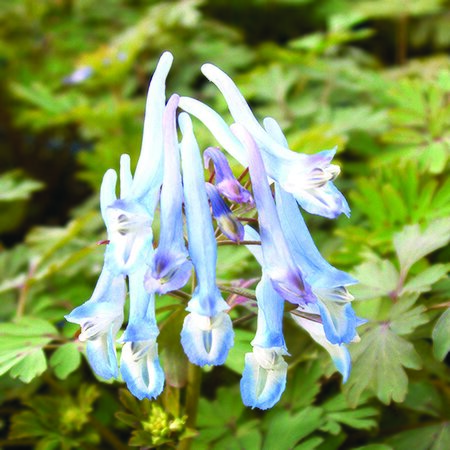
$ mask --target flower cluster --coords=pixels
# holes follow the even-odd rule
[[[164,372],[159,361],[157,338],[159,333],[155,313],[155,297],[183,289],[195,271],[195,286],[186,307],[187,312],[181,333],[181,343],[190,361],[198,366],[223,364],[233,343],[233,327],[229,312],[230,308],[216,282],[217,239],[213,224],[214,219],[223,238],[246,246],[260,264],[262,272],[256,291],[258,309],[257,328],[252,352],[246,354],[241,389],[244,405],[264,409],[270,408],[278,401],[285,387],[288,366],[283,356],[288,355],[282,330],[284,301],[294,304],[289,313],[330,355],[346,381],[351,363],[346,344],[358,339],[356,328],[362,321],[355,316],[346,286],[356,282],[352,277],[328,264],[318,251],[308,231],[298,206],[310,213],[332,218],[349,213],[348,204],[333,183],[340,169],[331,163],[335,150],[327,150],[314,155],[301,154],[291,151],[275,119],[266,118],[261,126],[232,80],[216,66],[205,64],[201,71],[223,94],[235,123],[229,126],[213,109],[194,99],[173,94],[166,103],[165,82],[174,57],[166,51],[161,57],[149,87],[141,152],[134,174],[130,173],[130,156],[122,155],[120,162],[120,196],[116,195],[117,173],[110,169],[104,176],[100,193],[101,212],[109,235],[103,269],[91,299],[71,312],[66,319],[81,326],[80,341],[87,341],[87,357],[95,373],[106,379],[121,376],[132,393],[140,399],[157,397],[164,387]],[[218,147],[209,147],[201,154],[194,133],[190,114],[203,122],[220,145],[249,171],[252,193],[234,177],[224,153]],[[117,361],[115,341],[123,322],[127,285],[129,293],[129,316],[126,327],[119,340],[122,345],[120,362]],[[243,208],[252,215],[257,227],[244,226],[233,212],[236,207]],[[157,247],[153,242],[152,224],[157,207],[160,212],[160,230]],[[207,183],[204,178],[204,168],[210,168],[213,175]],[[178,141],[177,122],[183,138]]]

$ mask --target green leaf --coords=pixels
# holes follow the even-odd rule
[[[363,429],[368,430],[377,427],[377,417],[379,413],[377,408],[369,406],[360,406],[356,409],[351,409],[344,395],[339,394],[326,402],[321,406],[325,409],[326,418],[326,422],[322,430],[330,432],[332,434],[337,434],[341,432],[341,424],[356,429]]]
[[[394,244],[400,263],[402,273],[406,274],[412,265],[428,254],[448,244],[450,240],[450,220],[444,219],[434,221],[423,231],[421,231],[419,225],[406,226],[401,232],[395,235],[394,240]]]
[[[43,188],[43,183],[28,178],[19,170],[15,170],[13,171],[7,172],[0,175],[0,202],[23,200],[27,200],[32,193]]]
[[[24,317],[15,323],[6,323],[0,325],[0,376],[10,370],[10,375],[14,378],[18,377],[22,381],[27,383],[44,372],[47,366],[45,355],[42,348],[52,340],[54,335],[57,335],[57,331],[50,323],[40,319],[28,317]]]
[[[25,383],[29,383],[31,380],[40,375],[46,370],[47,366],[46,358],[43,350],[39,349],[21,359],[11,368],[10,372],[10,376],[14,378],[18,378]]]
[[[356,406],[362,393],[367,389],[373,391],[383,403],[388,404],[392,401],[400,402],[404,400],[407,392],[408,378],[403,367],[414,369],[420,369],[421,365],[420,358],[412,344],[396,334],[391,329],[389,323],[381,323],[368,326],[362,335],[360,344],[351,346],[354,364],[350,378],[345,387],[350,405]]]
[[[402,290],[402,294],[407,292],[412,293],[421,293],[426,292],[430,290],[433,284],[445,277],[450,269],[450,264],[435,264],[428,268],[409,280],[405,285]]]
[[[441,394],[435,386],[427,381],[418,381],[410,384],[407,396],[401,406],[402,408],[406,408],[429,416],[440,417],[443,412],[444,401]]]
[[[64,379],[74,371],[78,368],[81,362],[81,355],[76,343],[66,343],[57,349],[52,355],[49,361],[50,366],[54,368],[55,375],[60,379]]]
[[[376,259],[376,260],[365,262],[357,267],[354,274],[355,278],[359,280],[359,284],[351,287],[350,289],[353,295],[359,300],[363,300],[387,296],[397,288],[399,277],[399,273],[390,260],[382,260]]]
[[[264,423],[267,428],[267,433],[263,443],[262,450],[270,450],[274,449],[281,450],[289,450],[302,439],[321,427],[323,423],[323,413],[321,409],[316,407],[308,407],[296,413],[292,414],[288,411],[277,408],[272,409],[265,417]]]
[[[429,319],[425,313],[426,309],[423,305],[413,306],[417,299],[417,295],[413,294],[408,296],[403,296],[399,298],[390,311],[389,315],[391,322],[390,328],[399,335],[406,335],[411,333],[418,327],[423,324],[428,322]]]
[[[448,450],[450,447],[450,422],[448,421],[440,424],[428,426],[423,426],[400,433],[387,440],[387,444],[391,445],[396,450]]]
[[[438,360],[443,361],[450,350],[450,309],[447,309],[440,317],[437,322],[432,332],[433,344],[433,352],[435,356]]]

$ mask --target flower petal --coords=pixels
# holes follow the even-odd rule
[[[347,381],[351,370],[351,358],[348,350],[345,344],[334,344],[330,343],[326,336],[323,324],[308,319],[304,317],[301,317],[291,312],[291,315],[295,322],[307,331],[311,338],[324,348],[330,355],[337,369],[343,376],[343,382]],[[307,305],[309,306],[297,310],[302,314],[306,313],[308,314],[319,315],[319,307],[316,305]]]
[[[263,410],[268,409],[275,405],[279,400],[285,389],[287,372],[288,365],[278,353],[278,349],[255,349],[253,353],[247,353],[245,357],[245,365],[242,378],[240,384],[242,398],[244,405],[254,408],[258,408]],[[277,354],[277,363],[271,366],[264,363],[264,353]]]
[[[133,395],[141,400],[145,398],[154,399],[160,395],[164,386],[164,373],[161,367],[158,356],[158,347],[156,341],[151,340],[147,341],[133,342],[128,342],[124,344],[122,351],[120,368],[122,377],[126,383],[128,388]]]
[[[144,287],[144,275],[147,268],[142,266],[129,276],[130,296],[130,308],[128,325],[120,340],[122,342],[133,342],[155,340],[159,332],[156,322],[155,311],[155,299],[154,294],[149,294]]]
[[[192,312],[186,316],[181,333],[181,342],[184,350],[189,359],[192,363],[200,366],[209,365],[220,365],[224,363],[230,349],[233,345],[234,337],[231,320],[228,314],[221,312],[213,317],[209,317]]]
[[[211,203],[212,213],[222,233],[234,242],[239,242],[243,240],[244,234],[244,229],[242,225],[232,212],[228,206],[220,196],[217,187],[209,183],[205,183],[206,191]]]
[[[162,180],[163,172],[162,156],[163,158],[163,129],[162,125],[165,102],[165,84],[167,76],[173,61],[173,55],[169,52],[164,52],[160,58],[150,84],[147,97],[141,153],[137,164],[133,182],[132,190],[134,198],[141,198],[150,191],[158,190]]]
[[[118,367],[114,339],[115,333],[111,324],[109,332],[105,333],[94,339],[88,341],[86,346],[87,358],[94,372],[99,376],[107,380],[109,379],[118,377]]]
[[[276,197],[276,205],[282,228],[287,241],[289,242],[291,252],[296,262],[302,269],[307,281],[310,285],[325,288],[330,288],[348,285],[358,283],[355,279],[346,273],[335,268],[328,263],[322,256],[316,246],[311,236],[300,211],[293,196],[284,191],[277,183],[275,187]]]
[[[217,148],[213,147],[209,147],[204,152],[203,156],[205,168],[207,168],[211,159],[213,161],[215,172],[215,183],[216,187],[220,193],[231,201],[238,203],[246,203],[253,204],[253,200],[249,191],[243,188],[234,176],[227,160],[221,151]]]
[[[283,233],[267,178],[264,164],[257,146],[252,137],[242,125],[234,124],[231,128],[247,150],[249,159],[249,168],[253,189],[254,198],[258,211],[258,218],[265,271],[270,278],[275,289],[284,299],[296,304],[311,302],[316,300],[309,286],[304,280],[300,269],[293,260]]]

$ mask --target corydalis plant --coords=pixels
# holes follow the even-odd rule
[[[356,282],[352,277],[328,264],[319,253],[302,218],[298,205],[311,213],[332,217],[350,213],[345,199],[332,183],[340,169],[330,163],[335,150],[306,155],[291,151],[280,128],[274,119],[266,118],[261,127],[233,81],[217,67],[207,64],[201,70],[222,92],[236,123],[229,127],[217,113],[201,102],[174,94],[165,105],[165,81],[172,63],[172,55],[166,51],[161,57],[149,88],[141,153],[134,176],[130,173],[130,157],[122,154],[120,168],[120,198],[115,197],[116,173],[112,169],[106,172],[101,189],[101,210],[109,235],[103,270],[91,299],[68,315],[66,319],[82,326],[80,340],[87,341],[87,355],[94,371],[103,378],[117,378],[119,373],[137,398],[156,398],[164,387],[164,370],[159,361],[157,339],[159,332],[156,316],[159,295],[169,295],[185,302],[186,315],[181,332],[181,343],[191,363],[199,366],[224,364],[232,344],[234,335],[230,311],[237,316],[239,309],[225,300],[221,290],[243,295],[249,291],[219,286],[216,281],[217,244],[246,245],[261,267],[261,278],[254,293],[258,307],[258,318],[251,352],[246,354],[241,389],[244,405],[267,410],[279,400],[285,388],[289,354],[283,336],[284,301],[295,305],[290,314],[303,329],[330,353],[337,368],[346,380],[350,371],[351,363],[346,345],[358,339],[356,327],[363,322],[356,317],[351,305],[352,298],[345,287]],[[188,113],[198,117],[210,130],[214,138],[246,168],[240,178],[236,179],[225,156],[218,147],[209,147],[201,154]],[[114,343],[124,318],[126,279],[128,279],[130,310],[127,325],[119,341],[123,345],[119,372]],[[154,245],[152,223],[157,209],[160,215],[160,232]],[[178,116],[182,139],[178,141],[177,107],[186,110]],[[249,170],[250,178],[244,187],[239,181]],[[201,158],[212,174],[206,180]],[[242,220],[258,223],[258,228],[241,224]]]

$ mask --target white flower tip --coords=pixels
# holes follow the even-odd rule
[[[218,74],[223,73],[219,68],[214,65],[210,63],[206,63],[201,66],[201,70],[202,72],[208,80],[212,81],[216,76]]]
[[[160,58],[160,61],[167,64],[172,63],[174,58],[172,53],[169,51],[164,51]]]
[[[130,155],[126,154],[122,154],[120,158],[120,165],[130,165],[130,160],[131,162]],[[110,170],[112,170],[111,168]]]
[[[184,135],[191,132],[193,128],[192,126],[192,122],[188,113],[183,112],[179,114],[178,118],[178,122],[181,129],[182,134]]]

